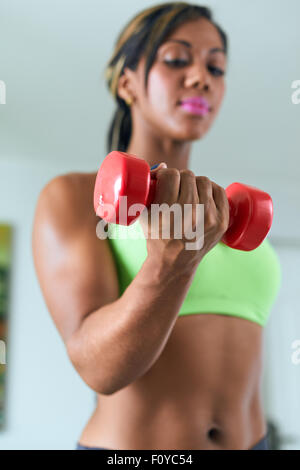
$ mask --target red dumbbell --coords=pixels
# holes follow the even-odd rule
[[[94,208],[97,215],[106,221],[123,225],[130,225],[140,216],[139,212],[130,215],[126,210],[134,204],[141,204],[149,208],[154,198],[156,185],[156,180],[151,178],[150,167],[146,161],[134,155],[112,150],[106,157],[101,165],[97,175],[94,192]],[[273,214],[273,205],[271,197],[266,193],[254,187],[238,183],[233,183],[225,189],[229,204],[230,212],[229,226],[221,241],[229,247],[245,251],[253,250],[261,244],[267,235],[272,224]],[[127,196],[125,217],[120,216],[121,209],[120,196]]]

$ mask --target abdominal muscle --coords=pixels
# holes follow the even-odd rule
[[[178,317],[162,353],[152,367],[142,376],[126,387],[111,395],[98,395],[98,404],[79,440],[82,445],[116,449],[250,449],[266,434],[266,425],[261,407],[260,387],[262,368],[262,328],[257,324],[237,317],[213,314],[192,314]]]

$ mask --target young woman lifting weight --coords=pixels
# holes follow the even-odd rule
[[[266,427],[261,398],[263,328],[279,288],[279,267],[277,258],[267,239],[256,250],[246,252],[233,249],[220,242],[229,224],[229,208],[225,190],[205,176],[196,176],[188,167],[192,142],[202,138],[211,127],[218,113],[224,96],[228,46],[225,32],[213,21],[210,9],[181,2],[162,4],[142,11],[128,23],[120,35],[106,71],[108,85],[117,103],[117,109],[108,135],[108,150],[120,150],[143,158],[151,165],[164,162],[154,170],[157,181],[156,203],[204,203],[205,223],[204,244],[200,250],[185,250],[185,239],[109,240],[100,240],[96,235],[97,218],[92,203],[96,173],[71,173],[56,177],[43,188],[37,204],[33,232],[34,261],[44,298],[74,366],[87,385],[97,392],[97,406],[80,436],[78,448],[117,449],[267,449]],[[183,101],[200,98],[207,107],[201,114]]]

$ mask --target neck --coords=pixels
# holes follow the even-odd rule
[[[128,146],[126,152],[137,156],[144,159],[148,163],[150,167],[161,162],[165,162],[169,168],[176,168],[179,170],[188,168],[189,160],[189,156],[191,148],[191,142],[176,140],[156,134],[150,127],[141,125],[143,124],[139,120],[139,126],[133,125],[134,131],[132,135]]]

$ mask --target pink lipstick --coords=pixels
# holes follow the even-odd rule
[[[208,103],[203,97],[199,96],[183,100],[180,102],[180,106],[187,111],[194,114],[201,115],[205,115],[210,111],[210,107]]]
[[[209,112],[209,108],[206,106],[200,105],[196,103],[186,102],[182,103],[180,103],[180,106],[184,109],[190,113],[196,114],[200,114],[203,116],[204,116]]]

